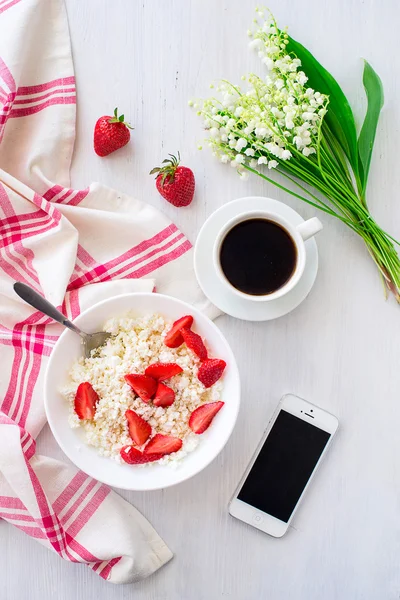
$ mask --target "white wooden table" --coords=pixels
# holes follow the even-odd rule
[[[14,528],[0,523],[1,599],[10,600],[130,599],[141,600],[321,600],[394,600],[400,598],[400,372],[399,363],[400,307],[392,300],[385,303],[377,273],[361,242],[335,220],[322,216],[326,228],[319,236],[320,270],[315,287],[307,300],[293,313],[272,323],[245,323],[225,316],[217,320],[237,356],[243,387],[242,405],[236,429],[222,454],[202,474],[175,488],[149,493],[122,493],[150,520],[175,553],[175,559],[154,576],[136,585],[118,587],[101,580],[86,567],[66,563]],[[251,194],[268,195],[287,202],[307,218],[315,210],[255,178],[240,183],[233,170],[217,163],[208,151],[195,149],[203,136],[198,118],[187,106],[188,98],[209,94],[209,81],[223,77],[239,82],[240,75],[260,66],[247,47],[246,29],[253,17],[254,0],[146,0],[67,0],[78,90],[78,126],[72,182],[76,188],[97,180],[147,201],[166,212],[193,241],[206,217],[228,200]],[[379,222],[400,238],[400,111],[398,106],[400,61],[397,45],[400,12],[397,0],[309,0],[305,2],[271,0],[269,4],[282,26],[288,24],[292,35],[306,45],[340,81],[360,120],[365,106],[361,81],[362,58],[366,56],[383,79],[387,104],[381,119],[370,177],[369,201]],[[288,535],[279,541],[228,517],[227,503],[280,396],[292,391],[335,413],[340,418],[341,430]],[[195,200],[189,209],[175,209],[159,198],[148,172],[170,152],[178,151],[195,173],[197,188]],[[133,144],[104,161],[92,151],[92,131],[96,118],[113,110],[117,105],[134,125]],[[39,451],[61,456],[47,428],[39,438]]]

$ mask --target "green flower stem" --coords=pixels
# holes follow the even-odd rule
[[[351,187],[352,185],[352,181],[351,176],[347,169],[346,158],[340,145],[325,120],[324,120],[322,124],[322,128],[324,136],[333,150],[339,161],[341,161],[346,169]],[[357,189],[361,203],[367,208],[365,198],[362,193],[362,182],[361,182],[358,170],[357,172],[353,171],[353,173],[356,183]]]
[[[314,187],[317,187],[318,182],[315,181],[314,178],[309,176],[311,174],[302,172],[301,169],[296,169],[294,164],[290,165],[290,163],[280,163],[279,168],[276,169],[280,174],[287,178],[298,187],[307,193],[311,197],[320,205],[324,206],[331,215],[338,216],[336,212],[332,210],[332,208],[322,200],[313,194],[307,189],[302,186],[297,180],[297,178]],[[287,174],[289,173],[293,174],[296,178],[295,180]],[[337,208],[342,211],[341,207],[339,205]],[[326,193],[323,194],[326,196]]]
[[[395,244],[400,246],[400,241],[399,241],[395,238],[393,237],[389,234],[385,232],[386,237],[389,239]]]
[[[258,171],[254,169],[248,165],[242,165],[246,170],[255,174],[282,190],[287,192],[295,197],[302,200],[315,207],[333,216],[338,216],[334,211],[330,209],[315,203],[300,195],[286,187],[282,185]]]
[[[297,163],[289,161],[286,161],[282,166],[284,166],[285,170],[291,171],[294,175],[317,189],[334,204],[337,209],[347,218],[353,220],[353,216],[351,210],[347,210],[343,205],[343,200],[342,196],[338,196],[335,191],[328,187],[324,181],[315,176],[311,173],[299,167]],[[319,198],[318,202],[327,206]]]
[[[355,198],[357,202],[359,202],[358,197],[354,194],[354,190],[343,185],[340,175],[338,173],[334,176],[330,174],[323,169],[322,163],[319,163],[320,167],[320,172],[328,188],[337,193],[343,196],[343,199],[349,199],[349,193],[353,202]]]
[[[350,224],[327,205],[314,196],[299,184],[282,171],[279,171],[282,175],[293,181],[296,185],[316,199],[318,203],[312,201],[305,197],[300,195],[286,187],[282,185],[253,168],[248,165],[242,165],[246,170],[255,174],[282,190],[287,192],[293,196],[298,198],[304,201],[314,207],[325,212],[326,213],[337,218],[338,218],[350,226]]]
[[[341,182],[341,177],[334,177],[328,173],[324,172],[320,166],[319,171],[326,183],[326,187],[334,192],[342,191],[346,198],[349,191]],[[319,166],[318,163],[308,157],[306,157],[293,146],[290,146],[290,151],[294,154],[301,160],[305,161],[308,165],[312,165],[314,168]],[[302,172],[306,173],[309,172],[305,170]],[[354,190],[351,190],[353,194],[354,196]],[[325,191],[321,190],[325,195]],[[355,196],[357,199],[358,200],[357,196]],[[320,182],[318,185],[320,186]]]
[[[352,184],[351,180],[344,171],[340,163],[338,163],[334,155],[326,141],[323,139],[321,144],[320,149],[322,164],[328,166],[333,176],[339,177],[339,180],[343,182],[344,187],[352,192],[354,192],[353,184]]]
[[[354,231],[357,232],[357,230],[352,220],[345,217],[331,209],[330,207],[304,187],[295,179],[291,177],[283,171],[279,169],[276,169],[279,173],[288,179],[295,185],[301,189],[311,197],[319,204],[311,203],[306,199],[304,198],[305,201],[318,208],[321,209],[321,205],[327,208],[326,212],[332,216],[336,217],[349,227]]]
[[[322,127],[322,132],[323,134],[322,143],[326,150],[331,152],[334,157],[336,161],[340,166],[344,175],[349,186],[352,187],[352,181],[350,173],[347,166],[345,158],[342,153],[340,147],[337,142],[335,138],[332,134],[329,128],[323,120]]]

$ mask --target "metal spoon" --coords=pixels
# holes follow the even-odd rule
[[[104,344],[111,334],[107,332],[85,333],[74,324],[53,305],[41,295],[24,283],[16,282],[13,287],[16,293],[26,302],[30,305],[76,333],[82,338],[86,358],[90,357],[91,352]]]

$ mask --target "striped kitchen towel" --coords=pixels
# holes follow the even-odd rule
[[[69,187],[69,170],[74,141],[76,96],[67,20],[62,0],[0,0],[0,338],[1,346],[0,405],[0,516],[67,560],[87,564],[103,578],[116,583],[142,579],[155,571],[172,557],[171,552],[145,518],[117,494],[71,466],[35,453],[35,439],[45,423],[42,393],[42,379],[48,357],[60,333],[60,327],[22,302],[13,291],[14,280],[25,282],[40,292],[72,318],[95,302],[120,293],[153,290],[178,296],[206,310],[211,310],[194,280],[191,245],[175,225],[152,207],[98,184],[78,191]]]

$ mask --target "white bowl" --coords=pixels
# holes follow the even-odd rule
[[[131,310],[137,317],[147,314],[158,313],[173,321],[186,314],[194,315],[194,330],[205,338],[213,356],[225,360],[227,364],[223,378],[223,389],[221,398],[225,405],[215,418],[208,430],[202,436],[199,445],[178,464],[177,468],[156,464],[140,467],[123,464],[118,464],[115,460],[98,455],[96,449],[87,445],[84,440],[84,433],[81,428],[71,429],[68,423],[69,406],[59,391],[68,381],[68,374],[73,362],[83,354],[79,336],[68,330],[63,333],[56,344],[50,357],[45,378],[45,408],[49,425],[56,440],[63,451],[74,464],[83,471],[98,480],[118,488],[141,491],[165,488],[184,481],[204,469],[222,450],[230,436],[236,421],[240,402],[240,381],[235,358],[224,336],[212,321],[192,306],[174,298],[156,293],[132,293],[111,298],[95,305],[81,314],[74,322],[88,332],[101,331],[108,318],[122,316]]]

